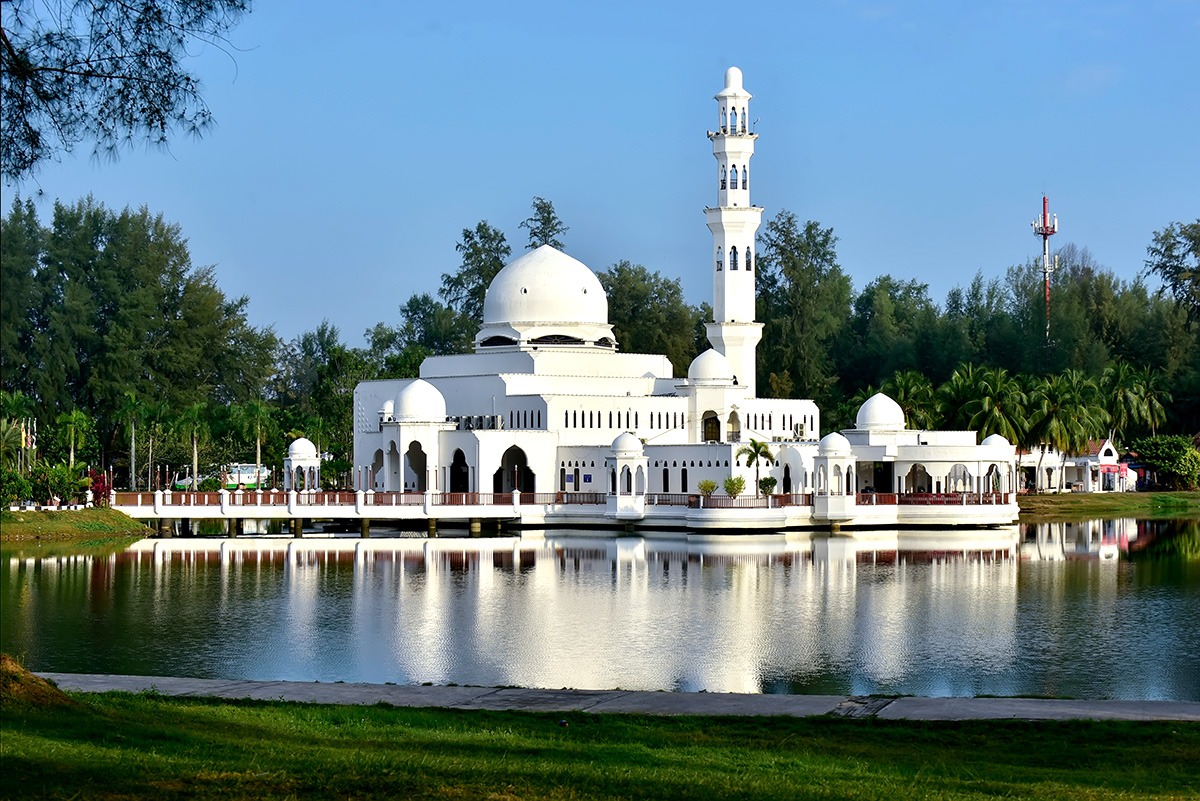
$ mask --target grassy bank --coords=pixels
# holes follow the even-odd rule
[[[16,691],[6,690],[0,796],[11,798],[556,798],[745,798],[978,799],[988,797],[1115,799],[1193,797],[1200,778],[1200,725],[1186,724],[973,722],[925,723],[829,718],[740,718],[514,713],[306,705],[276,702],[228,702],[126,694],[64,695],[35,679]]]
[[[30,546],[71,545],[74,551],[92,549],[107,549],[126,546],[151,532],[144,524],[121,513],[107,508],[92,508],[79,510],[0,512],[0,543],[6,551],[17,550]]]
[[[1128,493],[1077,493],[1026,495],[1018,496],[1021,523],[1066,522],[1089,519],[1124,517],[1163,519],[1200,517],[1200,492],[1132,492]]]

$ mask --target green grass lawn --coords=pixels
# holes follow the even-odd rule
[[[699,799],[995,799],[1159,799],[1196,797],[1200,784],[1200,725],[1175,723],[1009,722],[924,723],[834,718],[741,718],[475,712],[168,698],[147,694],[63,695],[48,687],[35,693],[4,693],[0,796],[7,798],[139,799],[212,798],[286,798]]]
[[[1133,492],[1129,493],[1072,493],[1017,496],[1020,507],[1020,523],[1067,522],[1089,519],[1120,517],[1130,517],[1156,519],[1187,518],[1200,517],[1200,492]]]
[[[109,550],[125,547],[153,532],[146,525],[119,512],[106,508],[97,507],[88,509],[52,511],[10,511],[6,509],[0,512],[0,543],[6,552],[25,552],[29,548],[37,548],[39,556],[54,553],[54,546],[70,546],[65,552],[77,553],[81,550]]]

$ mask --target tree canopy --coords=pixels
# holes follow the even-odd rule
[[[0,124],[0,176],[17,181],[32,172],[39,164],[90,139],[96,152],[115,156],[122,146],[140,141],[162,147],[176,128],[197,136],[210,125],[213,117],[203,98],[199,79],[185,68],[185,61],[204,44],[223,46],[226,34],[249,9],[250,0],[3,0],[0,33],[0,105],[4,110]]]

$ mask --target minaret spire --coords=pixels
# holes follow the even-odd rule
[[[756,347],[761,338],[762,324],[755,321],[755,275],[757,270],[755,240],[763,209],[752,205],[750,198],[750,162],[757,137],[748,119],[748,103],[752,96],[743,87],[741,70],[732,66],[726,71],[724,88],[714,97],[719,107],[719,130],[708,132],[717,164],[717,206],[705,209],[706,223],[714,238],[712,267],[714,278],[713,321],[706,326],[709,342],[730,361],[740,385],[747,386],[753,397],[756,380]]]

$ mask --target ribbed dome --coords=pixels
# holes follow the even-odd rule
[[[612,449],[614,453],[639,454],[643,452],[643,446],[641,440],[630,432],[624,432],[615,439],[612,444]]]
[[[444,421],[447,415],[445,398],[438,389],[428,382],[421,379],[414,379],[398,393],[394,405],[395,421]]]
[[[544,245],[510,262],[494,277],[486,293],[483,312],[483,325],[523,323],[608,324],[608,307],[606,294],[596,275],[583,263],[548,245]]]
[[[688,369],[688,380],[692,382],[732,382],[734,376],[732,366],[726,357],[717,350],[710,348],[699,355],[693,360]]]
[[[832,432],[821,439],[819,443],[818,454],[826,456],[835,456],[848,455],[851,450],[850,442],[841,434],[837,432]]]
[[[292,442],[288,450],[288,456],[293,459],[298,458],[315,458],[317,455],[317,450],[314,444],[307,438],[301,437]]]
[[[903,410],[893,399],[882,393],[877,393],[862,404],[857,414],[856,421],[856,428],[860,430],[901,430],[905,428],[905,418]]]

